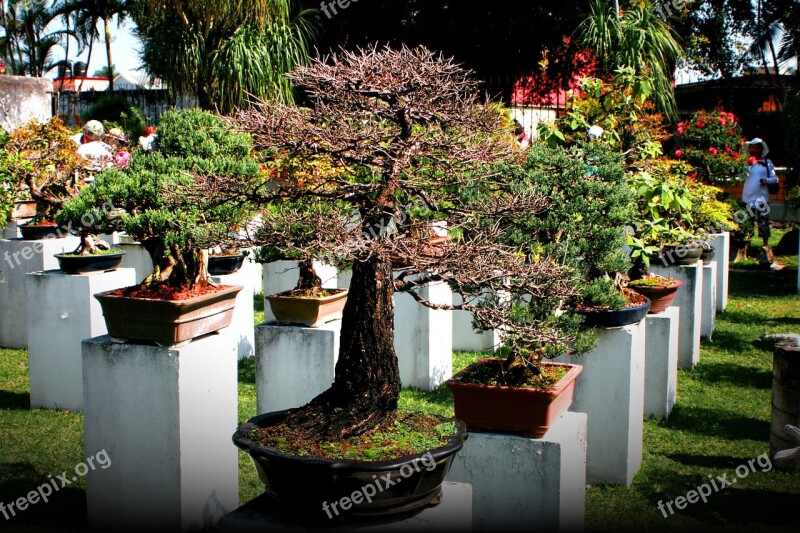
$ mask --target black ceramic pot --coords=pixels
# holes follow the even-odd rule
[[[661,252],[649,256],[651,264],[657,265],[670,266],[691,265],[696,263],[700,258],[703,252],[703,247],[699,244],[686,244],[688,245],[667,246],[663,247]]]
[[[710,261],[712,261],[715,257],[715,250],[713,246],[712,247],[706,248],[703,249],[700,259],[705,262]]]
[[[79,274],[93,272],[109,271],[118,268],[126,252],[120,251],[119,253],[109,254],[102,254],[78,256],[65,254],[57,254],[53,255],[58,259],[60,269],[65,272],[71,274]]]
[[[301,514],[310,521],[325,523],[334,518],[345,519],[395,515],[411,512],[429,505],[441,495],[441,488],[455,455],[462,447],[467,436],[466,427],[462,421],[452,418],[458,430],[448,444],[425,453],[405,457],[390,461],[373,462],[350,460],[336,460],[288,455],[260,445],[249,438],[251,430],[272,425],[286,415],[287,410],[257,416],[239,427],[233,436],[234,444],[250,455],[265,486],[265,493],[283,508]],[[355,493],[370,494],[369,501],[363,500],[338,516],[330,511],[330,504],[350,497]],[[329,510],[327,514],[324,506],[327,502]]]
[[[209,256],[208,261],[208,273],[211,275],[227,275],[237,272],[242,266],[245,258],[245,254],[238,254],[236,255],[229,255]]]
[[[50,224],[38,224],[34,225],[26,224],[20,225],[19,229],[23,240],[40,240],[52,237],[62,237],[67,235],[68,233],[64,231],[59,231],[59,226],[55,223]]]
[[[635,307],[628,308],[617,310],[579,310],[577,312],[585,317],[583,325],[589,327],[600,327],[609,328],[620,327],[639,322],[647,315],[651,305],[649,298],[646,303]]]

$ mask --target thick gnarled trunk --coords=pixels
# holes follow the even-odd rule
[[[182,250],[176,246],[167,247],[158,239],[146,239],[141,242],[153,261],[153,273],[142,282],[143,286],[152,286],[164,284],[177,289],[191,289],[195,287],[203,287],[209,283],[207,271],[207,257],[201,249]]]
[[[328,439],[336,439],[360,434],[384,423],[392,422],[395,416],[401,387],[397,357],[394,348],[394,310],[393,297],[394,291],[391,262],[386,258],[373,257],[366,261],[354,263],[350,290],[343,314],[340,349],[334,385],[307,405],[292,413],[284,423],[291,426],[305,429],[309,434]]]

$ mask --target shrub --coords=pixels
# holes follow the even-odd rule
[[[97,101],[88,111],[81,116],[84,123],[92,119],[102,121],[107,128],[118,126],[128,133],[130,139],[138,139],[138,137],[143,135],[146,124],[146,120],[140,110],[134,104],[124,97],[116,95],[103,95]]]
[[[677,124],[677,139],[675,157],[687,161],[696,169],[696,178],[709,183],[713,183],[740,180],[745,172],[746,157],[743,148],[745,142],[741,127],[733,113],[716,110],[710,112],[703,110],[696,113],[688,120]]]

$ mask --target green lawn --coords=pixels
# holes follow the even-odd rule
[[[665,519],[657,507],[659,500],[670,500],[705,482],[709,475],[733,475],[736,467],[768,451],[771,374],[771,348],[756,341],[763,333],[800,332],[800,298],[795,294],[796,266],[779,271],[764,272],[748,271],[731,273],[731,297],[727,311],[718,320],[714,340],[703,344],[700,363],[694,370],[679,372],[678,402],[668,422],[646,420],[643,464],[631,487],[591,487],[587,494],[587,530],[625,529],[720,529],[798,531],[797,519],[792,517],[800,500],[800,475],[760,471],[709,497],[708,503],[697,503]],[[8,502],[23,495],[47,479],[84,461],[81,414],[30,409],[26,351],[0,349],[0,502]],[[69,488],[57,492],[48,504],[35,504],[8,523],[0,514],[0,524],[22,531],[83,530],[86,524],[84,482],[80,479]],[[450,393],[443,387],[433,393],[403,391],[401,406],[447,415],[453,413]],[[241,363],[239,375],[239,418],[244,421],[255,414],[255,366],[251,360]],[[240,495],[243,503],[262,491],[249,459],[240,453]],[[454,354],[454,369],[464,368],[477,354]]]

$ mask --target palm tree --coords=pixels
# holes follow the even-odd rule
[[[88,41],[89,55],[87,65],[90,60],[95,39],[100,38],[100,33],[97,28],[98,24],[102,21],[103,27],[103,36],[106,50],[107,68],[111,73],[113,64],[111,46],[112,38],[110,24],[116,16],[117,28],[122,24],[129,14],[127,0],[66,0],[59,9],[60,14],[74,14],[77,31],[82,35],[84,43]],[[111,76],[108,90],[113,93],[114,87],[114,80]]]
[[[19,74],[28,74],[35,77],[41,77],[54,66],[53,57],[53,51],[67,30],[49,31],[50,24],[56,19],[55,10],[43,1],[21,0],[10,0],[2,3],[1,23],[5,32],[5,36],[2,43],[2,53],[12,73]]]
[[[659,110],[668,118],[672,120],[677,117],[677,110],[672,83],[676,60],[683,55],[683,50],[678,42],[676,33],[670,24],[658,16],[652,0],[633,0],[626,9],[620,10],[606,0],[592,0],[590,14],[577,29],[581,43],[594,51],[603,75],[610,75],[617,70],[624,67],[633,68],[636,74],[648,76],[652,80],[654,100]]]
[[[309,55],[309,43],[315,34],[314,12],[307,9],[293,15],[292,0],[256,0],[249,2],[219,0],[214,2],[161,0],[133,0],[131,15],[137,25],[136,31],[142,42],[142,60],[149,74],[164,81],[174,96],[181,94],[196,94],[202,108],[226,112],[245,105],[250,97],[288,102],[293,101],[293,87],[285,75],[296,66],[307,62]]]

